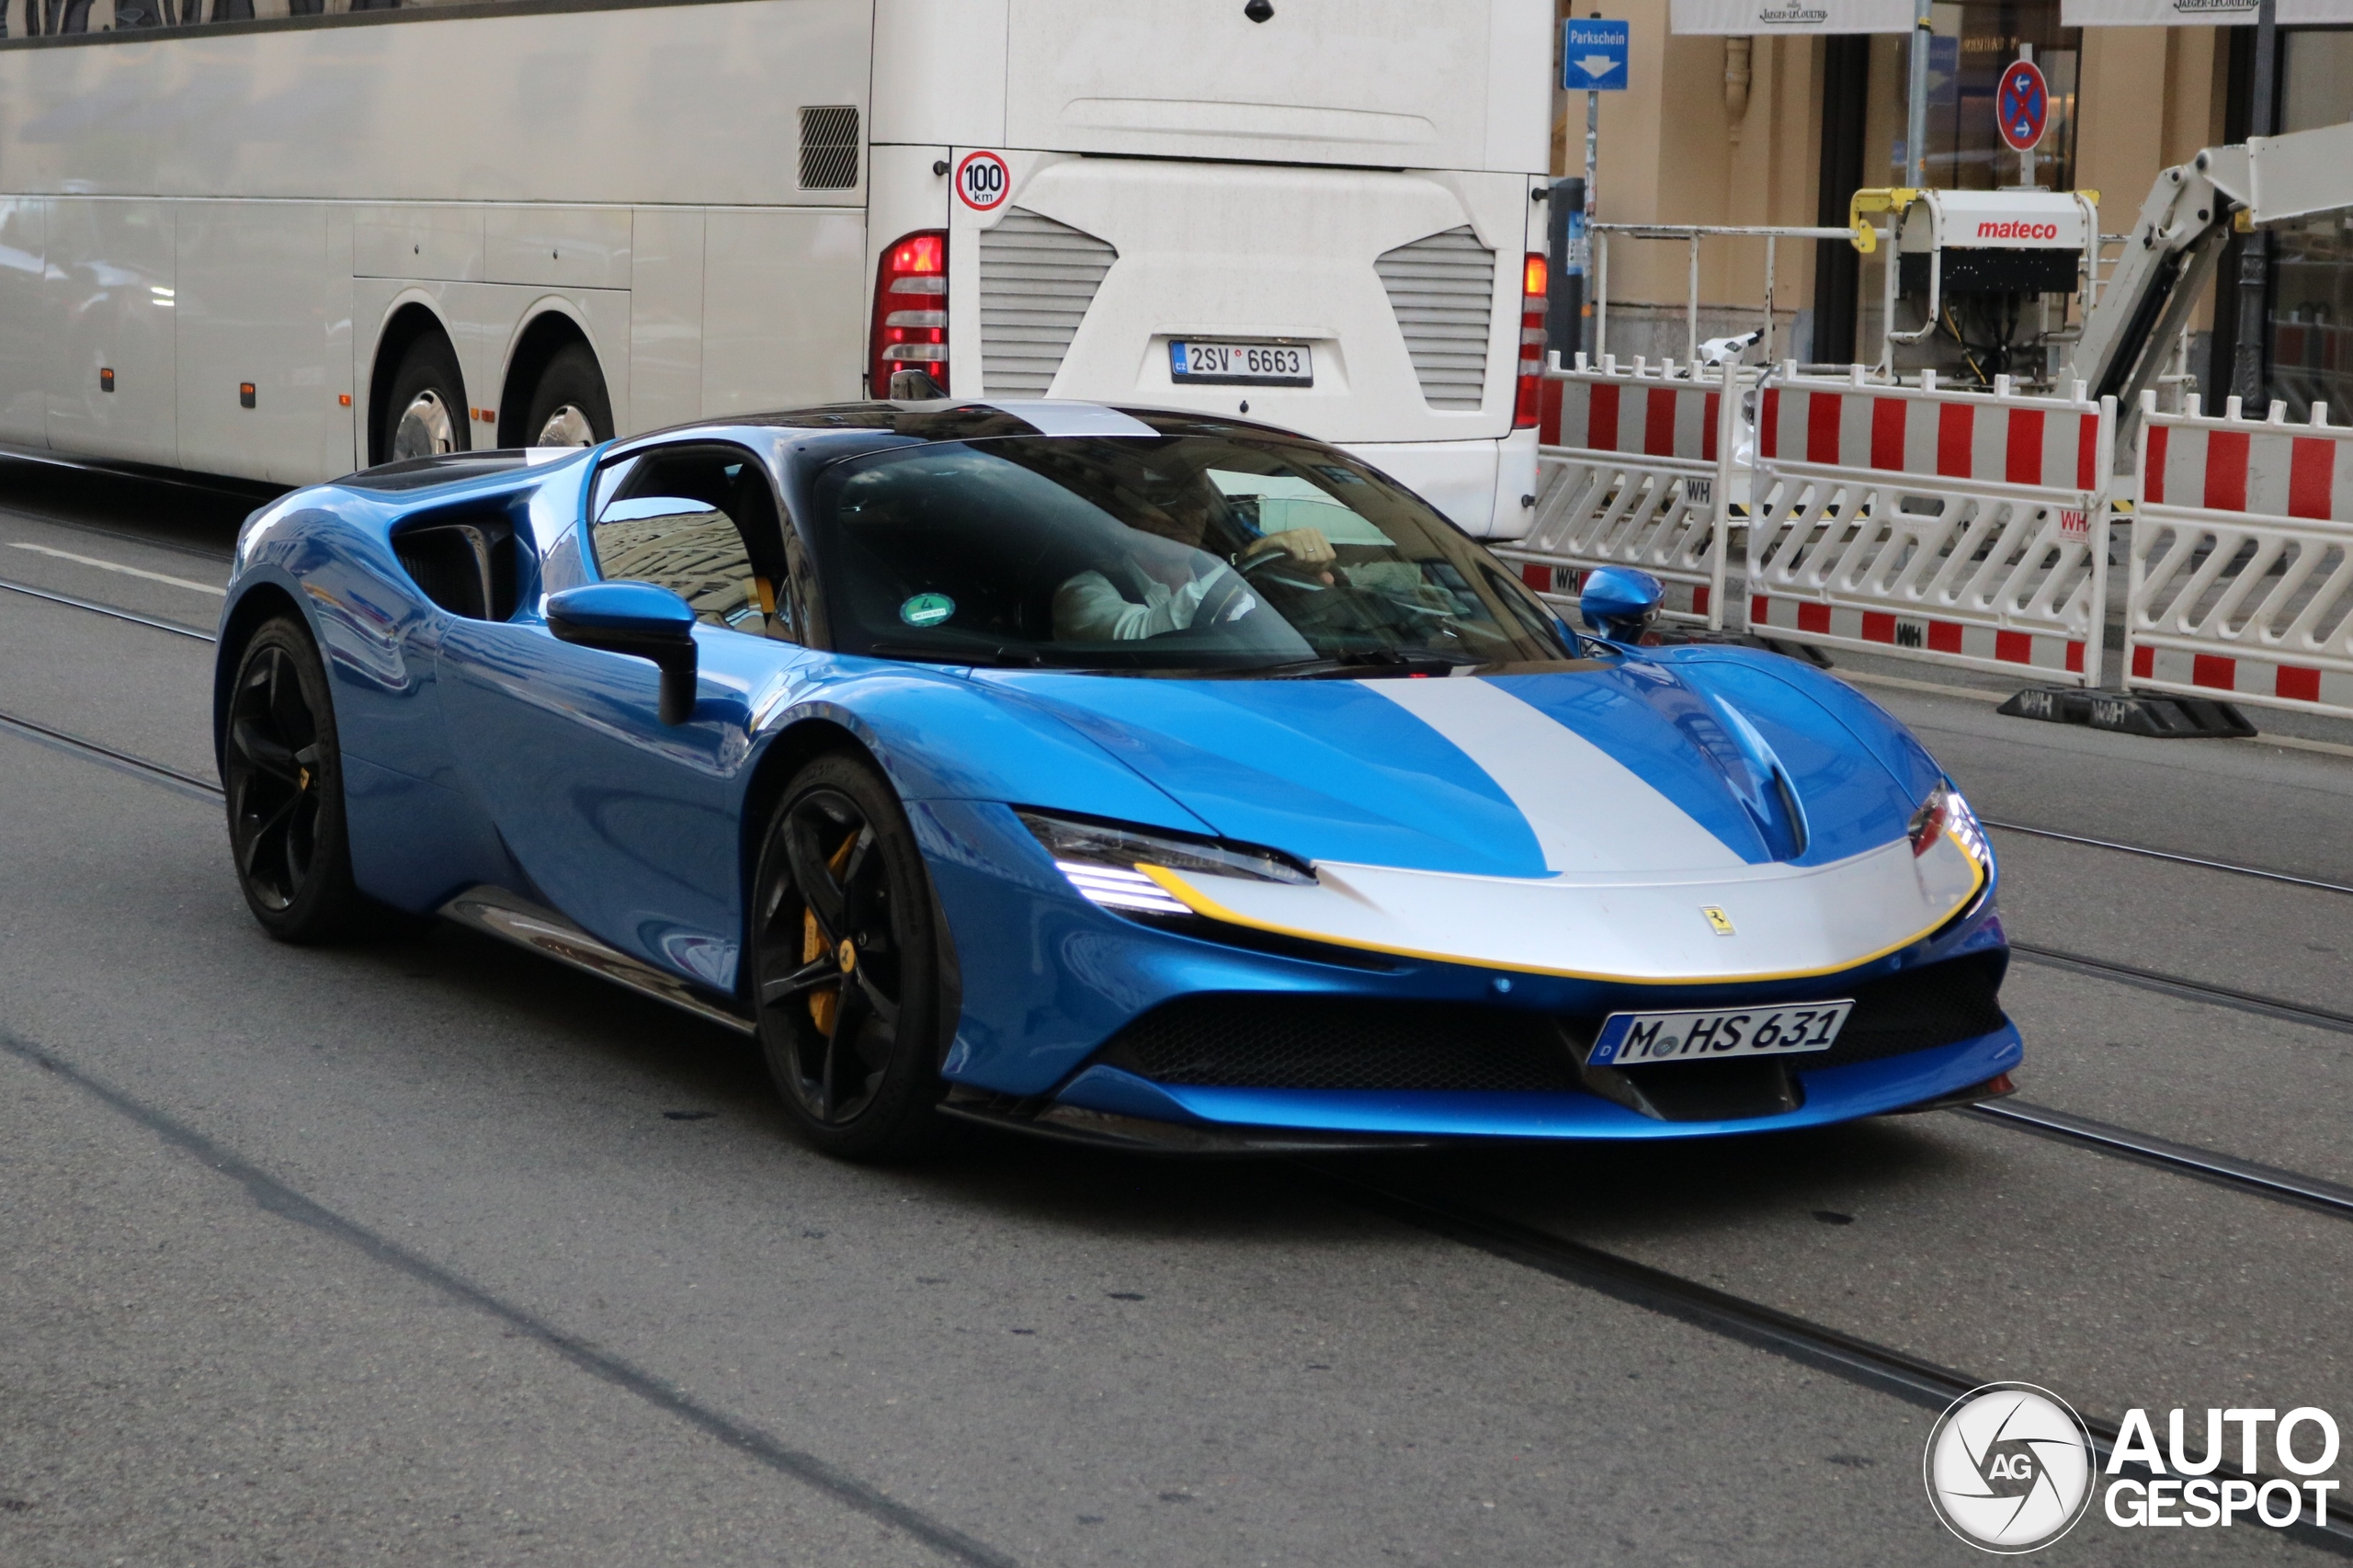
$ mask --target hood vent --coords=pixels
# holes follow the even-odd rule
[[[989,396],[1045,396],[1100,285],[1117,256],[1113,246],[1084,232],[1016,207],[998,224],[979,235],[981,341],[983,392]]]
[[[1474,410],[1483,406],[1493,316],[1495,254],[1482,244],[1472,229],[1462,225],[1385,252],[1375,261],[1375,270],[1386,289],[1426,402],[1433,408]]]

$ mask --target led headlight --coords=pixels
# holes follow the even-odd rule
[[[1305,868],[1272,851],[1017,809],[1016,813],[1053,858],[1057,868],[1078,892],[1098,906],[1131,915],[1188,915],[1194,913],[1138,868],[1148,864],[1175,871],[1311,885],[1315,879]]]
[[[1982,824],[1960,791],[1947,783],[1935,788],[1911,819],[1908,832],[1915,857],[1925,854],[1941,834],[1949,831],[1973,860],[1990,873],[1994,864],[1993,854]]]

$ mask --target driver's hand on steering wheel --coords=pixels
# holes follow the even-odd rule
[[[1303,567],[1324,569],[1313,574],[1328,585],[1336,580],[1330,567],[1336,562],[1336,552],[1327,538],[1317,528],[1302,527],[1267,535],[1243,551],[1238,564],[1254,564],[1276,551],[1289,558],[1289,562]]]

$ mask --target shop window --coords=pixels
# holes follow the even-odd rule
[[[2269,312],[2270,397],[2287,402],[2291,420],[2306,420],[2314,403],[2326,403],[2332,424],[2353,423],[2353,215],[2336,211],[2273,227]],[[2282,31],[2280,130],[2289,132],[2353,120],[2353,31]]]
[[[1984,189],[2020,184],[2020,156],[2000,141],[1994,103],[2002,74],[2027,42],[2051,89],[2050,124],[2037,152],[2036,184],[2046,188],[2073,188],[2075,102],[2081,48],[2081,29],[2061,27],[2061,0],[1950,0],[1933,5],[1924,178],[1931,187]],[[1907,40],[1899,35],[1876,36],[1870,71],[1875,100],[1873,143],[1885,150],[1882,184],[1904,184],[1906,160]]]

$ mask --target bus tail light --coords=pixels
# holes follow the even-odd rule
[[[922,231],[904,235],[885,250],[881,259],[874,299],[869,396],[880,399],[888,396],[892,373],[903,369],[926,372],[944,394],[949,384],[947,234],[944,231]]]
[[[1543,253],[1527,253],[1523,271],[1523,295],[1514,428],[1532,428],[1540,425],[1544,354],[1548,278],[1548,262]]]

